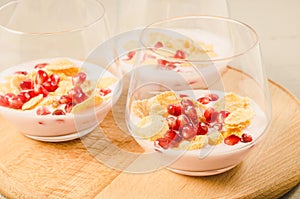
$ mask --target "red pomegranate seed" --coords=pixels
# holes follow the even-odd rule
[[[167,106],[167,110],[169,114],[175,116],[179,116],[180,115],[182,111],[181,110],[181,106],[179,105],[174,104],[176,105],[169,105]]]
[[[186,53],[182,50],[177,50],[174,56],[174,58],[181,59],[185,59],[186,57]]]
[[[69,98],[71,98],[74,103],[78,104],[82,102],[88,98],[86,94],[83,91],[81,87],[75,87],[69,91],[68,90],[68,94],[67,92]]]
[[[8,107],[9,105],[8,98],[6,96],[0,95],[0,106]]]
[[[226,118],[227,118],[230,113],[230,112],[223,110],[219,112],[218,118],[218,122],[223,123]]]
[[[169,62],[167,60],[159,59],[157,61],[160,66],[165,66],[163,67],[167,66]]]
[[[79,86],[85,82],[87,76],[86,73],[82,72],[79,72],[78,74],[72,77],[72,82],[74,86]]]
[[[61,96],[59,100],[58,99],[59,104],[67,104],[72,102],[72,98],[71,98],[66,95],[62,95],[64,96]]]
[[[66,114],[63,110],[59,109],[57,109],[51,114],[54,115],[65,115]]]
[[[216,111],[212,113],[209,121],[207,122],[214,123],[212,122],[217,122],[219,117],[219,112]]]
[[[23,97],[16,95],[18,96],[14,96],[8,99],[9,105],[10,108],[17,109],[21,109],[24,103],[23,100],[24,100]]]
[[[131,52],[128,52],[126,61],[127,59],[129,61],[130,60],[135,56],[136,52],[134,51],[129,51]]]
[[[43,85],[39,84],[35,84],[34,87],[34,94],[36,95],[43,94],[44,98],[45,97],[48,95],[48,91],[47,90]]]
[[[210,101],[217,101],[219,98],[220,97],[216,94],[207,94],[206,97],[209,98]]]
[[[194,104],[192,100],[188,99],[183,99],[182,101],[181,99],[181,104],[183,108],[185,108],[189,106],[195,107],[194,106]]]
[[[198,125],[197,131],[197,135],[206,135],[208,131],[208,125],[202,122],[201,121]]]
[[[182,114],[183,115],[179,115],[176,120],[176,124],[179,128],[180,131],[185,125],[190,123],[190,121],[188,117],[186,115]]]
[[[36,111],[36,114],[39,115],[47,115],[51,113],[48,109],[47,107],[43,106],[39,107]]]
[[[185,94],[179,94],[179,97],[182,98],[189,97],[189,95]]]
[[[210,101],[211,100],[207,97],[202,97],[196,100],[202,104],[208,104]]]
[[[179,128],[179,126],[177,122],[176,123],[177,118],[172,116],[169,116],[167,119],[168,124],[169,128],[170,129],[174,130],[178,130]]]
[[[42,84],[48,80],[48,75],[45,71],[41,70],[38,70],[36,76],[35,83],[38,84]]]
[[[100,96],[105,96],[112,92],[112,90],[108,88],[101,88],[100,90],[100,94],[99,92]]]
[[[23,90],[26,90],[33,89],[33,85],[34,85],[33,81],[30,79],[25,79],[27,80],[23,80],[20,84],[20,88]]]
[[[194,125],[198,124],[198,117],[197,112],[194,106],[187,106],[183,111],[186,116],[192,121]]]
[[[163,47],[163,43],[159,41],[154,45],[155,50],[156,49]]]
[[[60,81],[60,77],[56,74],[51,74],[47,81],[42,84],[47,91],[50,92],[54,92],[58,87],[58,85]]]
[[[177,133],[173,130],[169,129],[171,130],[169,130],[165,133],[164,137],[170,140],[172,140],[176,137]]]
[[[211,128],[213,128],[217,131],[221,131],[223,127],[223,124],[218,122],[214,123],[211,125]]]
[[[247,143],[252,141],[253,140],[251,135],[250,135],[243,133],[241,137],[241,142]]]
[[[33,68],[38,69],[39,69],[43,68],[48,65],[50,64],[46,63],[41,63],[39,64],[38,64]]]
[[[229,136],[224,139],[224,143],[228,145],[233,145],[237,144],[240,140],[240,139],[241,138],[236,135],[233,134]]]
[[[183,139],[187,140],[191,140],[195,137],[197,133],[197,129],[194,128],[192,124],[188,124],[184,125],[180,132],[182,136]]]
[[[66,113],[70,113],[71,112],[73,108],[76,104],[71,102],[71,103],[66,104],[64,108]]]
[[[207,122],[211,122],[212,118],[212,115],[215,111],[215,109],[211,107],[210,107],[206,109],[204,113],[204,116]]]
[[[13,74],[23,75],[27,75],[29,73],[26,71],[17,71]]]
[[[169,147],[170,141],[169,139],[165,138],[158,138],[154,143],[154,144],[156,147],[160,147],[164,149],[167,149]]]

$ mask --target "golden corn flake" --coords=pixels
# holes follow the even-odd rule
[[[37,96],[32,98],[22,106],[22,110],[28,110],[32,109],[38,105],[43,99],[43,95],[41,94]]]
[[[241,137],[243,133],[241,128],[232,128],[230,129],[225,130],[227,131],[223,131],[221,132],[224,138],[229,137],[227,136],[234,135],[232,134],[239,136],[237,137]]]
[[[207,135],[198,135],[191,141],[182,141],[179,145],[177,149],[184,150],[197,150],[203,148],[207,145]]]
[[[75,64],[68,60],[61,60],[54,62],[50,64],[45,67],[46,70],[54,72],[59,75],[62,74],[66,75],[67,76],[72,76],[78,74],[78,73],[80,69],[79,67],[74,65]]]
[[[224,139],[222,134],[218,132],[213,132],[209,134],[208,135],[208,144],[211,145],[217,145],[223,142],[223,138]]]
[[[97,86],[99,89],[103,88],[107,88],[115,83],[116,83],[117,79],[112,77],[103,77],[105,78],[101,78],[98,82]]]
[[[153,115],[158,115],[165,116],[167,115],[167,111],[165,107],[160,105],[161,104],[152,103],[151,107],[150,108],[150,113],[148,114]]]
[[[225,125],[230,125],[230,126],[242,124],[246,122],[251,120],[255,115],[254,111],[252,109],[248,108],[249,109],[241,108],[237,108],[235,111],[231,112],[228,116],[224,121]]]
[[[250,120],[248,120],[244,122],[243,123],[231,125],[227,124],[225,124],[226,129],[232,130],[230,129],[235,129],[240,128],[238,129],[243,129],[250,125]]]
[[[87,99],[81,103],[74,106],[71,112],[74,113],[80,113],[97,106],[101,105],[103,101],[103,98],[101,96],[97,95],[93,95],[91,96]]]
[[[215,103],[214,107],[217,111],[226,110],[230,112],[232,112],[239,108],[243,108],[246,109],[250,107],[250,101],[248,97],[240,97],[237,95],[233,93],[227,93],[224,97],[217,102]]]
[[[152,115],[144,117],[137,123],[137,124],[134,130],[134,133],[139,137],[146,139],[154,140],[159,137],[162,137],[164,134],[168,129],[169,128],[167,122],[165,118],[159,115]]]
[[[59,82],[59,87],[54,91],[54,95],[60,96],[68,94],[66,93],[73,88],[73,85],[71,80],[64,80]]]
[[[179,100],[176,94],[172,91],[167,91],[162,93],[158,95],[156,95],[153,99],[153,103],[158,103],[163,106],[166,106],[170,104],[175,104],[179,102]]]
[[[148,100],[149,99],[145,99],[141,100],[137,100],[132,103],[132,111],[134,114],[140,118],[142,118],[149,115],[150,108],[150,104]]]

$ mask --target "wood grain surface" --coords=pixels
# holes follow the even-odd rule
[[[27,138],[18,132],[8,123],[0,117],[0,192],[9,198],[146,198],[277,198],[285,193],[300,181],[300,149],[300,104],[296,98],[283,88],[270,80],[270,85],[273,107],[273,116],[271,126],[263,141],[252,150],[247,159],[233,169],[225,173],[209,177],[190,177],[176,174],[164,169],[144,174],[131,174],[112,169],[98,161],[97,158],[114,160],[114,149],[111,144],[128,151],[135,152],[142,152],[142,150],[130,136],[123,133],[117,126],[112,118],[115,113],[110,113],[101,125],[105,132],[94,131],[82,140],[77,140],[61,143],[45,143],[32,140]],[[134,159],[124,160],[124,169]],[[100,151],[102,156],[98,157]]]

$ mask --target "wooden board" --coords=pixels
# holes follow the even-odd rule
[[[111,169],[95,159],[91,150],[87,151],[85,146],[78,140],[62,143],[44,143],[29,139],[19,133],[8,123],[0,117],[0,192],[9,198],[115,198],[242,198],[246,197],[251,198],[257,197],[262,198],[277,198],[297,184],[300,180],[300,145],[300,103],[296,98],[283,88],[270,80],[270,86],[273,105],[273,115],[271,127],[263,141],[251,151],[247,159],[235,168],[225,173],[209,177],[191,177],[175,174],[165,169],[145,174],[130,174]],[[115,145],[130,151],[138,152],[142,151],[132,138],[117,128],[110,113],[102,125],[102,129],[109,129],[108,139]],[[85,139],[84,144],[90,146],[102,144],[108,155],[110,150],[109,144],[101,142],[94,132]],[[107,157],[113,158],[109,154]]]

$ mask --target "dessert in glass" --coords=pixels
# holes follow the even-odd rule
[[[98,54],[97,58],[89,56],[97,46],[108,38],[107,27],[104,8],[100,2],[96,0],[61,1],[57,0],[39,2],[25,1],[11,1],[0,8],[0,43],[2,47],[0,53],[1,72],[0,77],[0,105],[1,115],[28,137],[43,141],[57,142],[71,140],[85,135],[93,130],[104,118],[111,108],[114,102],[112,95],[120,93],[120,74],[116,66],[103,59],[104,54]]]
[[[175,18],[157,22],[145,28],[141,36],[140,42],[142,47],[135,55],[135,67],[132,73],[128,94],[126,115],[127,125],[133,137],[149,154],[157,153],[158,158],[168,158],[167,168],[175,172],[187,175],[199,176],[212,175],[224,172],[238,165],[245,157],[252,147],[259,142],[268,128],[271,116],[270,99],[266,76],[261,61],[258,38],[254,30],[246,24],[227,18],[208,16],[190,16],[186,17]]]

